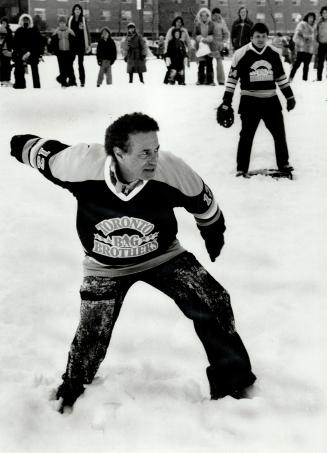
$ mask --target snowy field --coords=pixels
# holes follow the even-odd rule
[[[149,60],[145,83],[128,84],[124,61],[118,61],[113,68],[113,85],[96,88],[97,65],[94,57],[86,57],[86,88],[61,89],[56,82],[57,66],[55,57],[46,57],[40,68],[42,90],[33,90],[28,75],[28,90],[1,89],[1,144],[0,165],[1,221],[0,390],[0,451],[4,453],[270,453],[325,453],[327,449],[326,418],[326,313],[327,149],[326,144],[327,78],[322,83],[302,82],[300,71],[292,84],[297,102],[296,110],[284,115],[292,164],[296,170],[294,180],[274,180],[259,176],[250,180],[235,178],[235,158],[240,122],[237,114],[232,129],[223,129],[215,123],[215,109],[220,102],[224,87],[196,87],[196,64],[192,63],[186,77],[187,87],[163,86],[164,62]],[[127,295],[108,353],[94,382],[77,402],[71,414],[58,415],[51,395],[61,381],[69,349],[79,318],[79,288],[82,276],[81,262],[83,254],[75,230],[75,199],[66,191],[53,185],[32,169],[16,162],[9,154],[9,141],[13,134],[31,133],[72,144],[79,142],[103,142],[106,126],[123,113],[141,111],[154,117],[159,123],[161,148],[173,151],[193,166],[213,190],[225,215],[227,225],[226,244],[216,264],[210,262],[192,216],[181,210],[177,211],[180,240],[230,292],[238,330],[250,354],[257,380],[250,399],[237,401],[229,397],[214,402],[209,400],[209,389],[205,375],[206,357],[190,323],[169,298],[142,283],[135,285]],[[275,166],[272,138],[261,124],[255,139],[251,168]],[[239,96],[238,90],[234,100],[235,111]],[[226,71],[231,61],[225,60]]]

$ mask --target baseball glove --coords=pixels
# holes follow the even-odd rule
[[[216,117],[218,124],[226,128],[228,128],[232,126],[234,122],[234,112],[233,108],[229,105],[223,103],[218,107],[217,112],[217,117]]]

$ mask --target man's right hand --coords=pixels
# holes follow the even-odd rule
[[[287,101],[287,111],[290,111],[294,109],[296,104],[295,98],[293,96],[292,98],[288,98]]]

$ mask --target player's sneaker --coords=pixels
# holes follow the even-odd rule
[[[58,387],[56,395],[56,399],[60,401],[58,409],[58,412],[64,413],[65,408],[72,408],[78,397],[83,393],[85,389],[83,385],[79,380],[73,379],[65,379],[62,384]]]

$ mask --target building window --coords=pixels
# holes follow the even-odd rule
[[[80,0],[80,3],[89,3],[90,0]]]
[[[275,0],[275,4],[278,5],[282,5],[284,3],[283,0]]]
[[[110,4],[112,0],[101,0],[102,3]]]
[[[127,3],[131,4],[132,2],[132,0],[121,0],[121,3]]]
[[[282,23],[283,21],[283,13],[281,12],[276,12],[278,13],[274,13],[274,18],[276,23]]]
[[[34,8],[34,16],[38,16],[44,21],[46,21],[46,12],[45,8]]]
[[[292,0],[292,5],[299,6],[301,5],[301,0]]]
[[[266,0],[257,0],[256,2],[258,6],[265,6],[266,2]]]
[[[182,0],[175,0],[175,3],[180,4],[182,3]]]
[[[291,16],[292,22],[297,23],[301,20],[301,14],[298,12],[293,12]]]
[[[111,19],[111,11],[109,10],[102,10],[101,13],[100,20],[105,21],[110,21]]]
[[[314,6],[318,6],[318,2],[319,4],[318,0],[309,0],[310,4]]]
[[[83,9],[83,14],[88,20],[90,16],[90,12],[89,9]]]
[[[181,11],[175,11],[173,14],[173,18],[177,17],[182,16],[182,15]]]
[[[57,15],[58,19],[60,17],[66,17],[70,14],[68,9],[60,8],[58,8],[57,11]]]
[[[153,15],[152,11],[145,11],[143,12],[144,22],[149,23],[151,23],[153,20]]]
[[[121,17],[122,21],[131,21],[132,17],[132,11],[130,10],[122,10],[121,13]]]
[[[257,13],[256,16],[256,20],[259,22],[265,22],[265,13]]]
[[[207,7],[208,5],[208,0],[199,0],[199,5],[203,7]]]
[[[59,2],[67,2],[69,0],[56,0]]]
[[[151,0],[144,0],[144,5],[152,5],[153,3],[153,1]]]
[[[228,5],[228,0],[219,0],[219,5],[224,6]]]

